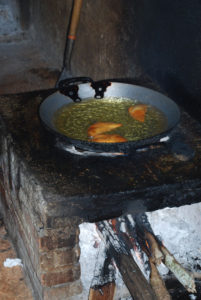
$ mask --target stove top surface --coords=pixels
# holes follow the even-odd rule
[[[181,121],[171,136],[170,140],[147,148],[135,150],[125,156],[121,155],[114,156],[78,155],[72,152],[67,152],[52,146],[52,141],[41,124],[38,115],[38,108],[42,100],[54,91],[52,90],[12,95],[0,96],[0,129],[2,137],[11,138],[15,151],[38,181],[45,191],[47,204],[52,207],[54,202],[55,212],[59,215],[78,215],[84,219],[92,221],[120,215],[128,212],[132,213],[159,209],[167,206],[171,207],[200,202],[201,190],[201,126],[185,112],[182,112]]]

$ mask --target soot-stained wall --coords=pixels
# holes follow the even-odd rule
[[[72,57],[72,76],[88,75],[96,80],[106,78],[123,78],[150,77],[154,81],[175,100],[186,107],[192,109],[199,119],[201,98],[201,2],[197,0],[165,0],[94,0],[84,0],[76,39]],[[34,40],[40,47],[52,66],[61,69],[67,28],[73,0],[62,0],[58,1],[50,0],[29,0],[31,8],[30,24],[35,30]]]
[[[199,118],[201,110],[201,45],[201,2],[198,0],[190,1],[192,0],[165,0],[167,1],[159,0],[137,0],[136,6],[137,8],[136,15],[137,47],[137,55],[140,64],[146,74],[159,83],[162,88],[172,97],[187,108],[192,110],[195,115]]]
[[[78,32],[78,38],[75,45],[72,60],[72,64],[73,70],[79,74],[87,74],[95,79],[112,78],[124,78],[137,76],[140,71],[137,66],[135,46],[135,38],[136,34],[135,27],[135,1],[131,0],[112,0],[108,1],[98,0],[93,1],[87,0],[84,4],[81,16],[79,29]]]
[[[131,0],[108,0],[84,0],[83,2],[78,30],[72,57],[72,75],[76,76],[81,75],[85,75],[90,76],[95,79],[112,78],[121,78],[130,77],[140,72],[135,64],[135,1]],[[43,52],[49,59],[53,66],[61,68],[66,36],[66,31],[68,26],[70,13],[73,1],[71,0],[62,0],[58,1],[48,0],[32,0],[32,18],[35,31],[35,40],[41,48]]]

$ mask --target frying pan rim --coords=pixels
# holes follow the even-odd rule
[[[89,150],[95,150],[103,148],[102,150],[105,151],[104,147],[105,148],[110,148],[114,150],[115,152],[115,148],[120,149],[124,148],[129,149],[127,148],[132,148],[134,149],[139,148],[160,142],[160,139],[170,134],[171,131],[179,124],[181,116],[181,113],[179,108],[175,101],[172,100],[172,99],[165,95],[159,92],[149,88],[134,84],[130,83],[111,81],[109,81],[115,84],[121,84],[126,86],[126,85],[130,86],[131,85],[135,87],[141,88],[144,90],[150,91],[155,93],[159,95],[160,96],[166,97],[170,102],[174,104],[177,109],[177,115],[178,113],[177,119],[172,126],[166,130],[156,135],[154,135],[144,139],[140,139],[135,141],[130,141],[115,143],[103,143],[87,141],[82,140],[78,139],[69,138],[69,137],[63,134],[47,125],[47,124],[43,119],[41,115],[41,108],[44,102],[48,100],[48,98],[49,98],[58,93],[62,95],[59,91],[57,91],[45,98],[40,105],[39,110],[39,114],[40,120],[41,120],[44,127],[50,132],[58,139],[63,140],[61,141],[68,144],[66,145],[72,145],[76,146],[76,144],[82,144],[78,147]],[[89,85],[89,83],[80,83],[82,84]]]

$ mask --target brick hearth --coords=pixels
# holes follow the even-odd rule
[[[76,219],[66,218],[56,219],[54,223],[54,229],[44,221],[47,217],[45,210],[45,201],[43,195],[43,189],[29,173],[19,158],[14,152],[13,148],[9,142],[5,140],[2,146],[2,150],[4,154],[2,162],[3,168],[3,176],[1,176],[1,209],[5,217],[5,222],[12,240],[13,240],[19,255],[23,260],[26,272],[34,288],[35,296],[36,299],[62,299],[81,292],[80,275],[79,257],[78,234],[79,234]]]

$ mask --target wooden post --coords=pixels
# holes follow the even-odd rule
[[[115,289],[115,267],[113,266],[111,257],[110,248],[106,247],[105,246],[105,242],[104,244],[103,240],[99,246],[99,251],[98,256],[96,262],[93,279],[92,278],[91,286],[89,294],[89,300],[113,300]]]
[[[114,281],[96,289],[94,288],[90,288],[90,291],[88,300],[113,300],[115,291],[115,285]]]

